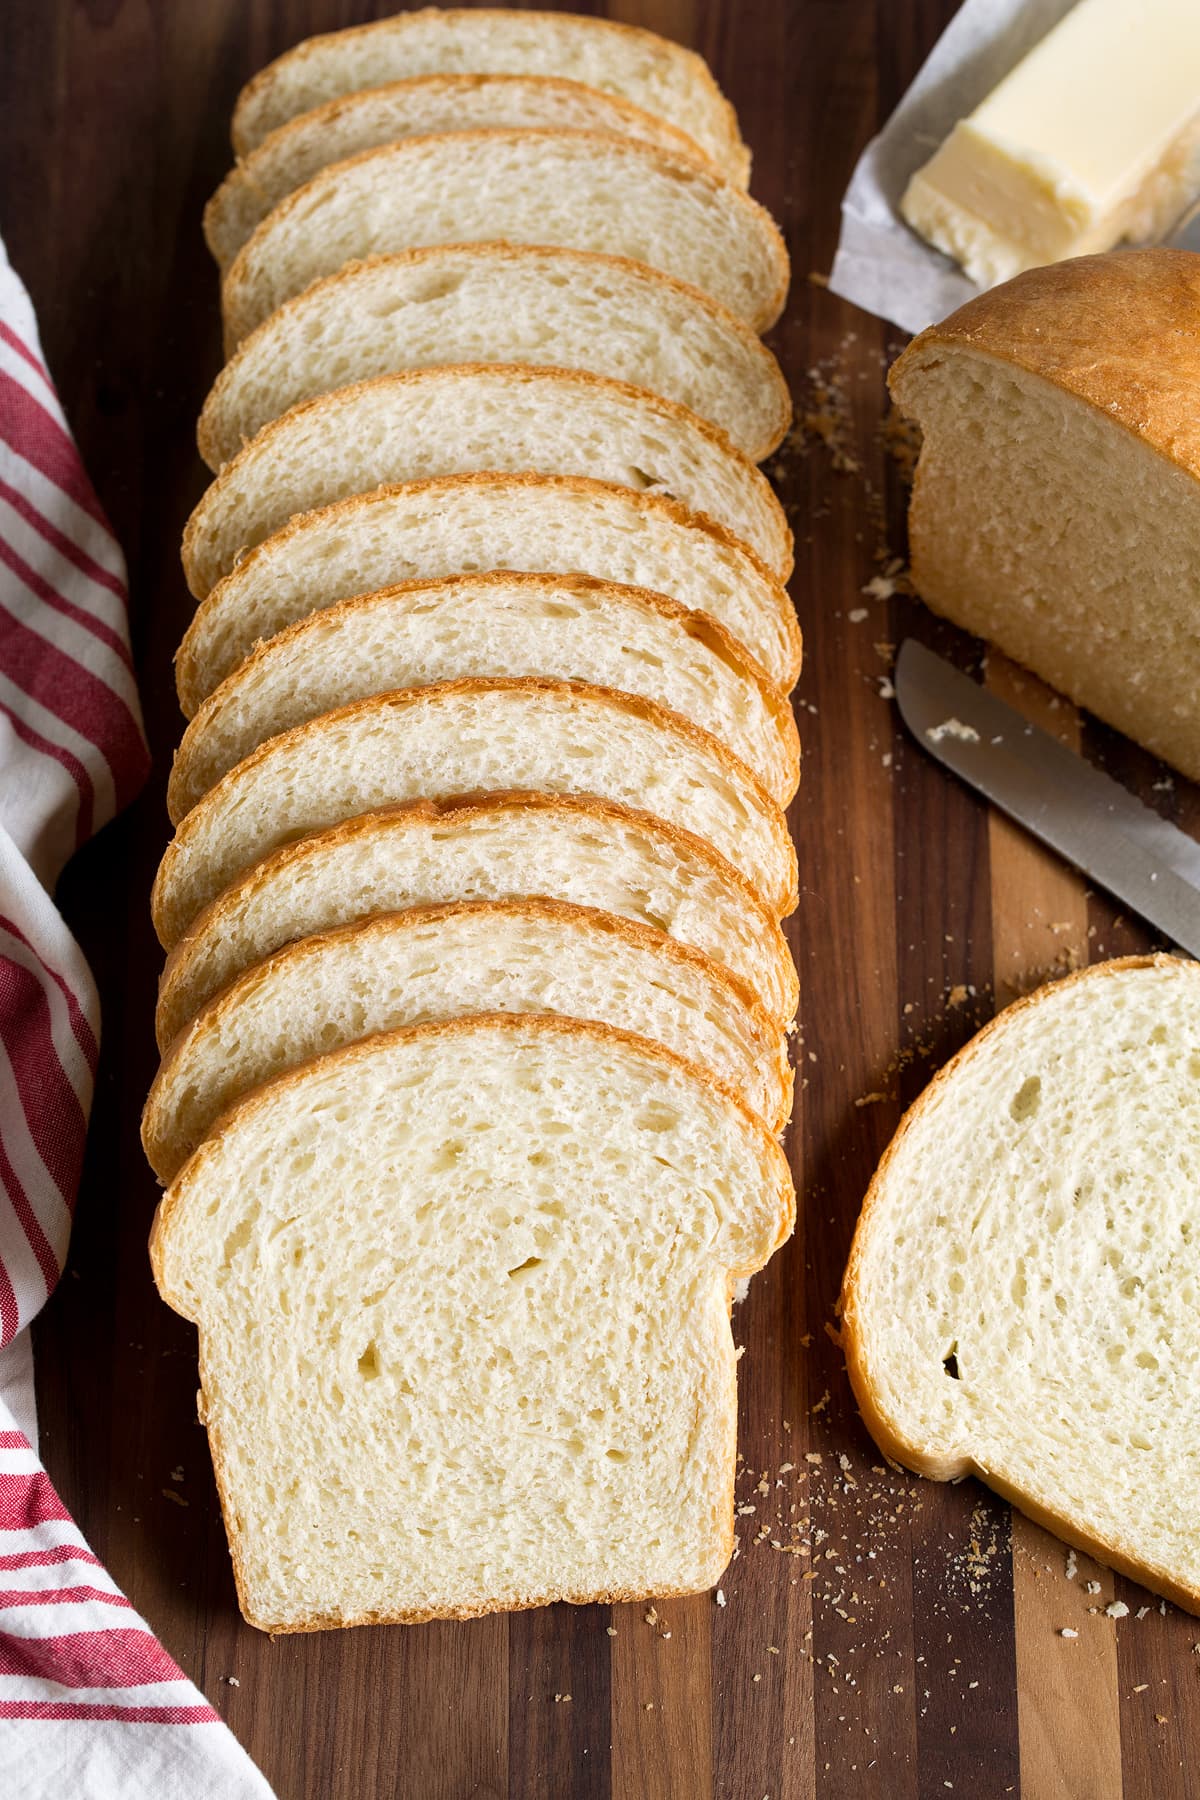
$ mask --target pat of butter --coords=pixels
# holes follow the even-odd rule
[[[901,204],[902,216],[928,241],[955,258],[978,285],[987,287],[1031,267],[1163,234],[1200,190],[1200,0],[1081,0],[952,134],[909,184]]]

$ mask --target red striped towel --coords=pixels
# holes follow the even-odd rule
[[[36,1800],[269,1800],[270,1789],[211,1707],[175,1664],[90,1550],[37,1459],[28,1325],[53,1289],[64,1266],[98,1052],[99,1008],[88,968],[49,895],[67,857],[139,790],[149,767],[129,649],[124,561],[82,466],[40,351],[33,310],[0,245],[0,1794]]]

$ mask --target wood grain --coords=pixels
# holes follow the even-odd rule
[[[795,264],[792,299],[774,337],[803,422],[773,467],[798,539],[794,592],[807,642],[798,702],[806,775],[792,812],[803,892],[789,929],[801,975],[797,1113],[790,1139],[802,1197],[800,1229],[734,1316],[742,1370],[739,1547],[721,1594],[647,1607],[556,1609],[471,1622],[266,1641],[239,1621],[195,1396],[195,1335],[155,1297],[144,1248],[156,1191],[137,1144],[137,1115],[153,1071],[152,1008],[158,958],[148,923],[147,892],[168,831],[162,792],[179,726],[169,662],[190,611],[178,565],[178,534],[203,485],[193,422],[218,362],[217,286],[200,237],[200,210],[228,165],[227,118],[238,87],[257,66],[305,34],[372,16],[360,0],[13,0],[4,12],[0,149],[8,248],[38,307],[47,354],[90,469],[130,558],[135,646],[156,773],[144,798],[70,866],[59,897],[96,971],[105,1010],[101,1074],[69,1272],[36,1332],[44,1448],[51,1472],[100,1554],[288,1800],[580,1797],[615,1800],[944,1800],[944,1796],[1180,1800],[1200,1792],[1192,1745],[1200,1728],[1200,1624],[1084,1562],[1068,1582],[1064,1550],[973,1483],[939,1488],[886,1467],[856,1417],[835,1338],[834,1302],[861,1195],[906,1103],[994,1007],[1065,953],[1089,958],[1147,947],[1153,938],[980,805],[901,736],[888,688],[893,646],[912,632],[974,669],[981,652],[900,592],[862,591],[903,553],[903,482],[880,442],[884,367],[900,338],[808,279],[830,267],[840,196],[857,152],[891,109],[953,9],[953,0],[626,0],[598,9],[696,44],[737,106],[755,158],[754,191],[781,219]],[[1049,716],[1130,786],[1200,835],[1200,797],[1126,743],[1059,708]],[[1046,695],[996,662],[989,679],[1045,714]],[[1118,1624],[1101,1610],[1114,1594],[1132,1609]]]

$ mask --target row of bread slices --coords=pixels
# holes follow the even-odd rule
[[[563,15],[423,12],[301,46],[246,89],[234,126],[244,158],[208,210],[233,354],[203,411],[199,442],[216,476],[187,526],[183,561],[199,605],[176,662],[187,728],[172,771],[168,802],[176,831],[154,885],[154,923],[168,954],[156,1021],[163,1061],[143,1119],[148,1157],[171,1189],[156,1229],[156,1267],[167,1298],[205,1325],[206,1401],[247,1616],[274,1626],[704,1585],[728,1557],[734,1409],[727,1276],[761,1266],[791,1224],[791,1183],[775,1142],[792,1097],[786,1042],[797,979],[779,924],[796,902],[796,863],[783,812],[798,783],[799,744],[787,695],[799,669],[799,631],[785,590],[792,540],[781,508],[755,464],[781,441],[790,407],[776,363],[754,335],[780,309],[787,265],[775,227],[743,191],[747,165],[732,116],[699,60],[649,35]],[[295,1511],[264,1499],[246,1449],[245,1371],[235,1357],[218,1377],[221,1308],[292,1278],[273,1245],[323,1182],[353,1247],[382,1171],[409,1194],[435,1194],[496,1237],[481,1260],[527,1274],[548,1259],[514,1257],[534,1188],[552,1210],[559,1245],[587,1238],[573,1211],[608,1191],[613,1221],[591,1227],[589,1256],[630,1255],[651,1225],[639,1208],[679,1221],[677,1250],[647,1260],[638,1280],[690,1294],[700,1352],[681,1396],[644,1394],[635,1473],[609,1443],[600,1488],[608,1522],[590,1548],[512,1545],[492,1575],[447,1572],[443,1526],[433,1574],[379,1548],[306,1579],[324,1500]],[[612,1327],[525,1280],[503,1303],[551,1307],[555,1363],[579,1405],[583,1369],[570,1333]],[[396,1365],[395,1276],[375,1293],[386,1314],[338,1394]],[[393,1413],[371,1427],[367,1464],[414,1466],[423,1432],[392,1442]],[[306,1238],[289,1307],[308,1308],[333,1255]],[[441,1395],[489,1387],[458,1336]],[[648,1476],[657,1470],[679,1518],[646,1536]],[[540,1504],[497,1448],[491,1407],[488,1453],[522,1492],[518,1513]],[[479,1220],[479,1193],[509,1195],[503,1219]]]

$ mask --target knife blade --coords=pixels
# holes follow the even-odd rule
[[[893,677],[898,706],[905,725],[924,749],[1068,861],[1162,931],[1191,955],[1200,957],[1200,843],[1160,817],[1113,780],[914,639],[901,646]]]

